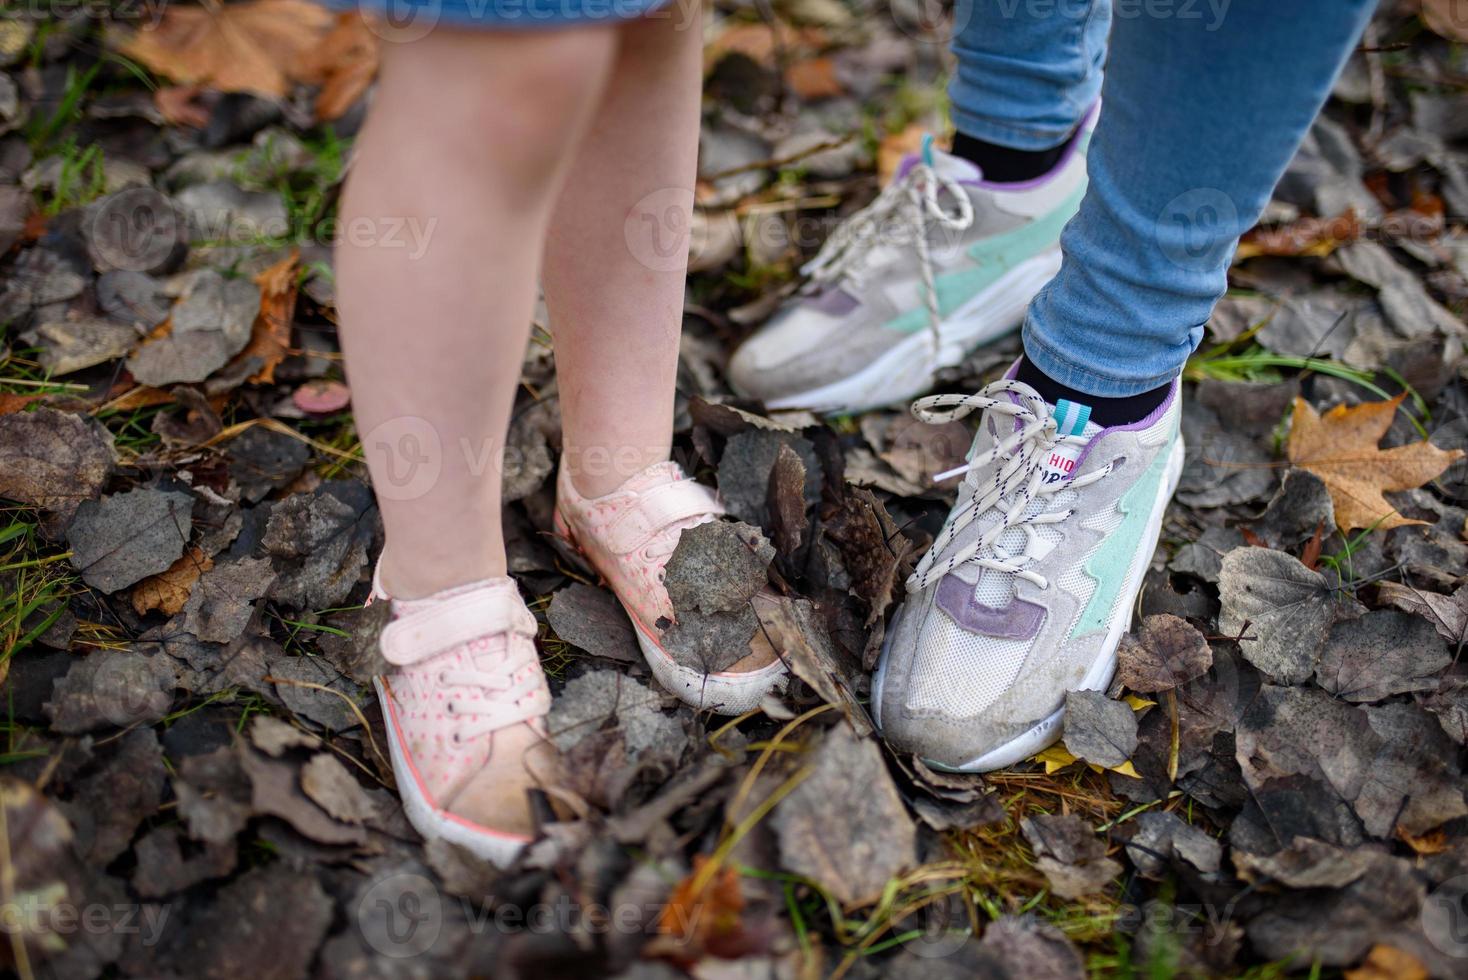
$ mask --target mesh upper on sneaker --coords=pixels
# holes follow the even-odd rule
[[[1000,273],[1057,246],[1061,228],[1077,208],[1086,183],[1084,154],[1076,153],[1047,178],[1016,190],[983,183],[976,167],[960,158],[935,150],[932,170],[965,195],[974,215],[966,228],[954,229],[923,218],[915,207],[884,223],[853,272],[834,281],[813,281],[735,352],[728,369],[734,387],[747,395],[769,400],[798,394],[853,376],[914,331],[930,327],[926,287],[916,238],[926,233],[940,313],[945,316],[987,288]],[[898,172],[893,184],[925,179],[918,157],[911,157]],[[865,216],[859,211],[831,236],[834,241]]]
[[[884,735],[896,746],[945,765],[961,766],[1023,733],[1059,708],[1067,691],[1078,688],[1107,650],[1110,628],[1132,598],[1125,585],[1156,548],[1145,532],[1159,498],[1170,491],[1166,470],[1179,422],[1176,385],[1165,406],[1138,425],[1105,429],[1087,422],[1069,445],[1056,445],[1039,435],[1032,462],[1058,489],[1031,499],[1012,524],[984,547],[976,547],[1018,497],[1008,492],[954,535],[942,534],[908,583],[909,595],[893,621],[882,664],[883,680],[879,713]],[[968,471],[945,530],[958,526],[965,505],[997,486],[1003,459]],[[989,409],[984,415],[969,458],[979,458],[1020,425],[1013,416]],[[986,562],[1013,565],[1019,572],[984,566]]]

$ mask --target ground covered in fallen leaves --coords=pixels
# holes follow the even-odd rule
[[[372,32],[295,0],[210,7],[72,8],[69,18],[0,21],[0,324],[0,616],[5,746],[0,774],[0,958],[20,977],[909,977],[1254,976],[1447,977],[1468,974],[1468,673],[1459,662],[1468,625],[1465,334],[1468,305],[1468,38],[1446,2],[1387,4],[1240,257],[1203,349],[1189,364],[1183,425],[1189,457],[1110,692],[1072,696],[1064,741],[1035,760],[983,778],[939,774],[871,738],[866,677],[905,576],[940,526],[949,498],[929,480],[968,448],[964,426],[924,427],[897,409],[826,420],[734,400],[721,372],[730,349],[774,308],[837,219],[867,201],[917,133],[944,129],[944,27],[907,0],[876,8],[827,0],[715,5],[709,29],[699,211],[677,413],[677,456],[720,491],[736,521],[687,535],[668,573],[680,620],[679,656],[715,666],[767,582],[780,599],[760,616],[798,680],[746,719],[699,716],[655,687],[619,606],[551,529],[558,413],[551,341],[539,328],[526,357],[505,480],[510,564],[537,615],[555,699],[549,723],[571,773],[555,797],[580,817],[560,820],[546,798],[542,839],[503,873],[412,832],[396,800],[371,684],[373,613],[361,607],[382,535],[350,417],[335,328],[330,252],[335,202],[375,63]],[[1018,350],[1012,338],[949,373],[942,388],[971,391],[998,374]]]

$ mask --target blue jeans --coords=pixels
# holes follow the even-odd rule
[[[1038,368],[1060,383],[1103,398],[1141,393],[1173,379],[1202,338],[1204,326],[1227,286],[1227,271],[1240,235],[1254,225],[1371,17],[1377,0],[959,0],[953,48],[959,64],[950,92],[956,128],[969,136],[1018,149],[1043,150],[1065,140],[1100,94],[1103,106],[1088,156],[1089,187],[1079,211],[1062,232],[1062,270],[1031,303],[1023,333],[1026,354]]]

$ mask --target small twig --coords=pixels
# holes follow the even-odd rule
[[[852,141],[855,135],[849,133],[845,136],[823,142],[784,157],[769,158],[728,168],[702,178],[704,181],[712,182],[751,171],[769,169],[779,169],[826,151],[841,148]]]

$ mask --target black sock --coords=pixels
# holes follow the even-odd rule
[[[1044,176],[1057,164],[1074,138],[1074,133],[1054,148],[1037,151],[1019,150],[987,142],[958,132],[953,141],[952,153],[973,163],[981,169],[984,180],[1000,183],[1022,182]]]
[[[1146,418],[1165,401],[1171,388],[1170,382],[1152,390],[1136,395],[1112,398],[1100,397],[1076,390],[1053,380],[1043,373],[1026,356],[1021,359],[1015,379],[1034,388],[1051,406],[1063,399],[1089,406],[1091,410],[1089,420],[1103,427],[1132,424]]]

